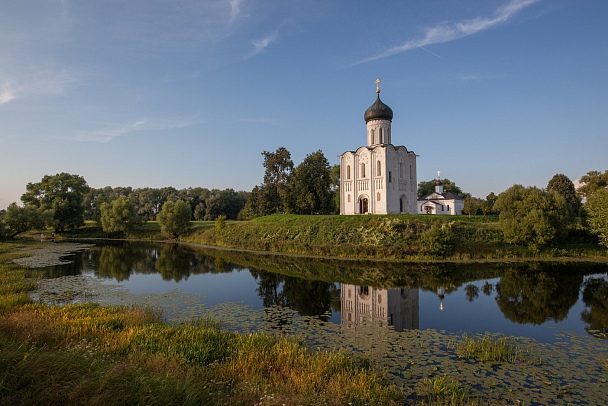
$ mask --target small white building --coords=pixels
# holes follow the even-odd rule
[[[460,197],[450,192],[444,192],[442,183],[438,172],[438,179],[437,179],[434,193],[425,196],[417,199],[418,214],[452,215],[460,215],[461,211],[464,206],[464,200]]]
[[[394,146],[391,142],[391,125],[393,117],[393,110],[380,100],[379,78],[376,83],[377,100],[365,111],[364,117],[367,129],[367,145],[359,147],[356,151],[345,151],[340,157],[340,214],[346,215],[363,214],[376,214],[417,213],[416,202],[417,193],[416,154],[412,151],[408,151],[405,146]]]

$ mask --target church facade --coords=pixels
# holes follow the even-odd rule
[[[366,144],[353,151],[346,151],[340,157],[340,214],[346,215],[363,214],[378,214],[417,213],[417,191],[416,154],[412,151],[408,151],[405,146],[393,146],[392,141],[391,127],[393,116],[393,110],[380,100],[379,78],[376,82],[377,99],[365,112],[364,116],[367,131]]]

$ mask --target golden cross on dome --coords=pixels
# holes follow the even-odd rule
[[[376,84],[376,93],[380,94],[380,80],[378,77],[375,82]]]
[[[440,171],[437,171],[438,179],[440,179]]]

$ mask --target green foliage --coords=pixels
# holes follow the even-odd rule
[[[158,220],[161,227],[161,231],[166,234],[168,234],[176,238],[185,232],[190,228],[191,210],[190,206],[182,200],[174,201],[169,201],[165,202],[160,213],[158,215]]]
[[[608,169],[602,173],[599,171],[589,171],[586,175],[582,176],[580,180],[581,185],[576,191],[583,197],[588,196],[597,190],[602,189],[608,187]]]
[[[287,189],[288,181],[294,166],[291,158],[291,154],[285,147],[280,147],[274,152],[263,151],[264,161],[263,166],[265,167],[263,191],[265,195],[263,200],[264,204],[258,210],[262,215],[274,213],[280,213],[284,211],[284,204],[287,194]]]
[[[593,233],[597,234],[602,245],[608,247],[608,189],[601,188],[588,195],[586,205],[586,209],[588,216],[588,221],[590,228]]]
[[[333,193],[331,189],[331,167],[321,150],[315,152],[306,156],[302,163],[296,167],[289,179],[285,204],[286,210],[291,213],[304,214],[327,214],[333,211]]]
[[[145,222],[144,218],[138,215],[136,209],[135,205],[128,197],[122,196],[110,203],[102,203],[100,208],[101,212],[101,216],[100,221],[104,232],[112,233],[113,232],[120,232],[127,233],[139,227]]]
[[[39,208],[44,211],[49,210],[53,212],[52,221],[55,231],[71,230],[84,225],[84,196],[89,191],[89,187],[83,177],[66,173],[61,173],[53,176],[45,175],[39,183],[28,183],[26,187],[26,193],[21,196],[21,200],[26,206],[30,205]]]
[[[219,230],[223,229],[226,225],[226,216],[221,215],[217,217],[215,221],[215,228]]]
[[[557,174],[548,182],[547,191],[554,193],[564,198],[568,209],[568,214],[570,219],[573,219],[577,217],[579,213],[581,205],[581,201],[576,192],[573,182],[564,174]]]
[[[452,227],[454,223],[443,223],[441,224],[433,224],[429,229],[425,230],[420,239],[425,251],[435,256],[444,257],[450,253],[453,247],[452,238]]]
[[[6,212],[3,219],[3,223],[6,230],[7,235],[13,237],[22,232],[35,229],[40,230],[44,228],[46,221],[46,217],[42,210],[32,205],[28,205],[24,207],[20,207],[15,203],[11,203],[7,208]]]
[[[330,173],[331,181],[331,189],[333,193],[333,207],[338,213],[340,206],[340,192],[339,194],[340,186],[340,164],[336,164],[331,167]]]
[[[567,211],[565,200],[560,196],[542,190],[535,187],[524,187],[520,185],[514,185],[506,191],[500,194],[497,199],[494,208],[500,212],[500,223],[506,242],[518,244],[528,244],[532,246],[539,247],[555,242],[566,235],[566,223]]]
[[[428,181],[421,181],[418,185],[418,198],[431,194],[435,192],[435,188],[437,181],[433,179]],[[447,179],[441,179],[442,186],[445,193],[450,192],[460,197],[465,198],[466,194],[453,182],[446,178]]]

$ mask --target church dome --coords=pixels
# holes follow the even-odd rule
[[[365,121],[368,122],[371,120],[382,119],[392,121],[393,116],[393,112],[391,108],[380,100],[379,93],[376,100],[365,112],[364,117]]]

